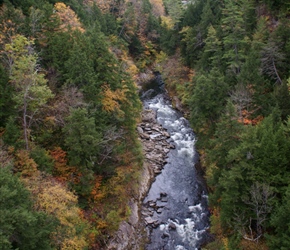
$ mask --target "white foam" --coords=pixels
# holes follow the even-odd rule
[[[177,245],[175,248],[175,250],[188,250],[186,248],[180,245]]]
[[[191,212],[196,212],[197,210],[201,211],[202,209],[201,203],[198,204],[193,206],[189,206],[190,213]]]

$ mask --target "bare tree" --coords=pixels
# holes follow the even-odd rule
[[[263,48],[261,61],[262,63],[261,68],[261,72],[267,75],[281,85],[282,85],[282,81],[279,75],[279,73],[277,67],[284,59],[284,55],[281,52],[279,47],[274,41],[270,40],[267,45]]]
[[[41,10],[37,9],[33,8],[35,7],[30,7],[29,12],[30,23],[29,24],[31,31],[32,36],[34,37],[36,33],[40,31],[42,27],[41,20],[44,16],[44,14]]]
[[[248,220],[248,230],[243,226],[242,234],[244,239],[252,241],[258,241],[263,234],[265,221],[266,221],[268,216],[272,209],[271,201],[273,200],[274,196],[273,192],[270,187],[270,186],[264,183],[263,184],[256,182],[251,187],[249,197],[243,200],[249,207],[253,214]]]
[[[246,109],[251,102],[251,97],[250,93],[246,87],[242,84],[238,84],[235,89],[235,90],[230,93],[230,97],[233,102],[237,107],[238,113],[239,113],[239,117],[243,123],[243,119],[242,110]]]

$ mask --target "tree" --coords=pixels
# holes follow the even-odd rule
[[[0,63],[0,126],[4,127],[9,117],[15,113],[15,108],[14,110],[12,98],[13,89],[11,85],[6,83],[9,81],[9,77],[7,73],[4,69]]]
[[[275,90],[276,90],[275,93],[276,100],[280,110],[281,114],[281,119],[283,120],[287,120],[287,118],[290,114],[290,99],[289,86],[288,88],[287,84],[284,83],[280,86],[277,86]]]
[[[206,3],[203,8],[201,16],[200,27],[203,33],[203,35],[205,35],[209,26],[210,25],[214,24],[214,15],[211,8],[211,0],[207,0]]]
[[[217,33],[215,28],[211,25],[209,25],[206,39],[204,41],[205,44],[203,52],[201,58],[199,62],[200,67],[205,70],[209,70],[213,67],[216,67],[222,70],[222,43],[217,36]]]
[[[169,16],[171,17],[175,24],[177,24],[179,22],[183,12],[181,1],[175,0],[165,0],[164,3],[165,6],[167,11],[168,11]]]
[[[272,249],[282,249],[284,250],[289,249],[290,245],[290,234],[289,230],[290,226],[289,216],[288,216],[290,212],[290,186],[288,186],[281,202],[277,205],[276,209],[272,215],[271,218],[271,225],[275,227],[275,231],[274,235],[269,235],[268,237],[268,241],[271,248]]]
[[[234,104],[229,100],[226,105],[222,113],[216,126],[215,132],[213,136],[209,141],[208,146],[206,149],[207,169],[207,182],[212,188],[218,185],[219,178],[221,174],[223,169],[228,167],[228,154],[231,149],[235,148],[239,145],[240,141],[239,134],[241,134],[244,128],[243,128],[242,124],[238,122],[238,113]]]
[[[281,52],[278,45],[277,46],[276,42],[270,39],[265,47],[263,48],[262,52],[261,63],[262,61],[261,67],[261,71],[272,79],[275,80],[275,83],[279,83],[281,85],[283,84],[282,80],[279,74],[279,66],[282,62],[284,58],[284,56]]]
[[[196,76],[193,81],[193,85],[192,96],[190,100],[191,112],[191,120],[197,130],[199,126],[205,127],[205,124],[209,125],[213,125],[220,115],[222,109],[226,102],[228,87],[224,80],[224,76],[216,69],[214,67],[208,75],[202,74]]]
[[[32,37],[36,37],[37,33],[40,33],[43,27],[44,22],[44,18],[45,16],[43,11],[39,9],[37,9],[32,6],[29,9],[29,21],[30,33]]]
[[[241,6],[242,1],[238,0],[239,1],[226,0],[225,5],[223,11],[223,17],[221,20],[224,38],[223,39],[224,47],[225,51],[223,57],[226,61],[230,70],[236,75],[240,73],[240,69],[244,58],[244,50],[247,43],[245,39],[246,34]]]
[[[162,0],[150,0],[150,2],[152,6],[152,12],[155,17],[157,17],[164,16],[165,14],[164,4]]]
[[[18,34],[23,30],[25,22],[25,17],[20,9],[15,9],[10,2],[7,1],[6,3],[1,5],[0,8],[0,49],[2,53],[4,49],[6,43],[11,43],[14,36]],[[7,64],[5,66],[9,67],[9,62],[7,56],[5,59],[5,57],[1,59],[3,59],[5,64]]]
[[[13,61],[11,69],[10,79],[14,87],[15,91],[13,98],[19,111],[22,113],[22,124],[24,132],[25,145],[27,150],[29,149],[29,129],[34,120],[33,119],[35,114],[39,112],[40,108],[46,103],[49,98],[53,97],[52,93],[46,84],[47,82],[43,73],[40,73],[40,69],[37,63],[37,57],[33,51],[32,44],[28,39],[21,35],[17,35],[13,40],[11,44],[6,44],[5,49],[9,56]]]
[[[55,220],[50,216],[49,216],[42,211],[37,212],[33,210],[33,205],[31,199],[31,195],[18,178],[19,177],[14,176],[8,168],[1,165],[0,168],[0,214],[0,250],[12,249],[31,250],[43,249],[45,250],[54,249],[51,243],[51,235],[57,225]]]
[[[236,106],[239,114],[239,118],[242,123],[244,118],[243,115],[243,110],[247,110],[252,100],[251,101],[251,96],[249,91],[244,85],[239,83],[235,86],[235,90],[231,92],[231,93],[230,97],[232,101]]]
[[[74,11],[68,6],[61,2],[57,2],[54,6],[55,11],[61,22],[60,23],[60,30],[64,31],[68,31],[68,29],[75,30],[79,30],[80,32],[84,32],[84,29],[83,29],[79,19]]]
[[[246,232],[246,230],[244,227],[242,230],[243,237],[248,240],[255,241],[257,242],[263,234],[265,230],[265,226],[266,222],[269,218],[269,215],[273,208],[274,193],[271,189],[269,185],[256,182],[250,187],[249,197],[242,199],[249,207],[249,208],[253,213],[248,222],[247,228],[249,228],[251,232]],[[251,229],[254,220],[255,224],[255,234]]]
[[[65,144],[68,150],[68,156],[72,165],[80,166],[80,168],[93,169],[98,163],[98,158],[100,147],[101,136],[96,129],[95,121],[93,117],[89,117],[87,110],[83,108],[79,108],[71,110],[71,115],[67,118],[67,122],[64,128],[65,138]]]
[[[51,235],[51,239],[57,248],[63,250],[73,250],[86,249],[88,246],[87,233],[88,235],[88,224],[82,216],[81,210],[78,206],[78,200],[76,195],[69,191],[67,187],[57,181],[52,177],[43,175],[38,172],[33,176],[25,179],[23,181],[27,189],[34,194],[34,209],[37,211],[43,211],[47,214],[56,218],[59,222],[59,223]],[[38,249],[43,249],[42,247]]]

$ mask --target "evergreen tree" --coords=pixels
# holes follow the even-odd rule
[[[207,0],[206,3],[203,8],[201,16],[200,27],[204,35],[205,34],[207,33],[207,29],[209,26],[210,25],[214,24],[214,15],[211,8],[211,0]]]
[[[6,167],[0,166],[0,215],[0,249],[6,250],[9,249],[32,250],[42,249],[46,250],[53,249],[50,238],[51,233],[55,230],[57,224],[55,222],[51,217],[42,212],[37,212],[33,211],[33,205],[31,201],[30,193],[25,188],[18,178],[12,175],[11,171]]]
[[[0,127],[4,127],[7,121],[7,120],[15,111],[12,98],[13,93],[13,89],[11,84],[8,83],[9,79],[8,75],[7,74],[1,64],[0,65]]]
[[[194,83],[192,92],[192,96],[190,100],[191,112],[191,120],[197,130],[202,127],[213,125],[217,121],[226,102],[228,87],[224,80],[223,75],[216,69],[212,69],[210,73],[206,75],[204,74],[197,75],[194,79]]]
[[[165,0],[164,3],[170,17],[171,17],[175,24],[176,24],[181,21],[180,20],[182,16],[182,12],[183,13],[181,1],[175,0]]]
[[[65,144],[67,148],[70,161],[72,165],[78,166],[82,169],[93,169],[98,163],[98,155],[100,150],[100,146],[101,136],[96,130],[95,122],[94,118],[90,117],[85,109],[76,109],[71,111],[71,113],[67,120],[67,123],[64,128],[65,138]]]
[[[290,245],[290,234],[289,230],[290,226],[289,216],[288,216],[290,212],[290,186],[288,186],[281,202],[278,204],[271,217],[271,226],[275,227],[275,231],[274,235],[268,235],[268,237],[267,237],[270,247],[270,249],[282,249],[284,250],[289,249]]]
[[[195,1],[195,3],[189,3],[184,12],[182,20],[182,26],[185,27],[187,26],[194,27],[199,24],[201,19],[201,15],[204,5],[204,1]]]
[[[214,135],[210,140],[208,149],[206,150],[207,154],[207,158],[209,162],[209,164],[213,164],[217,167],[214,171],[216,170],[218,177],[222,169],[227,167],[228,161],[227,157],[230,150],[237,147],[239,145],[240,139],[238,135],[242,133],[243,129],[243,125],[238,121],[239,118],[237,113],[236,108],[232,102],[229,100],[223,112],[220,117],[219,121],[216,126],[216,129]],[[213,185],[217,184],[219,179],[213,175],[213,179],[208,181]]]
[[[241,1],[226,0],[225,5],[223,11],[223,16],[221,20],[221,23],[223,31],[223,35],[224,53],[223,58],[226,62],[230,71],[235,75],[239,74],[244,58],[245,53],[244,52],[247,46],[247,42],[245,39],[246,34],[243,17],[243,13],[241,7]]]
[[[281,118],[282,120],[286,120],[290,114],[290,99],[289,90],[287,84],[283,83],[282,86],[278,86],[276,87],[275,96],[279,108],[281,113]]]
[[[217,38],[217,33],[215,28],[211,25],[208,28],[208,32],[207,36],[205,40],[205,44],[203,52],[200,60],[198,64],[203,70],[209,70],[213,67],[215,67],[219,69],[223,72],[222,57],[222,43],[218,37]]]

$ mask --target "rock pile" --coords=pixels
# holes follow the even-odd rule
[[[142,122],[138,125],[137,129],[143,146],[143,153],[145,157],[145,162],[149,169],[151,177],[151,183],[154,177],[160,173],[167,162],[167,155],[170,150],[176,147],[168,141],[170,134],[161,125],[157,123],[156,118],[156,112],[153,110],[147,109],[142,112]],[[141,214],[144,219],[145,223],[149,229],[158,227],[161,222],[154,218],[154,213],[160,214],[166,208],[167,198],[167,193],[160,193],[160,197],[155,201],[149,201],[142,206]]]
[[[166,163],[167,154],[171,149],[176,147],[167,141],[170,136],[168,132],[159,124],[157,123],[156,118],[156,112],[152,110],[144,110],[142,114],[142,121],[137,128],[140,138],[142,142],[145,159],[148,163],[149,167],[154,174],[154,176],[160,173]]]
[[[144,218],[144,220],[149,229],[158,227],[159,226],[161,222],[156,219],[154,219],[154,213],[161,214],[164,209],[168,209],[166,207],[167,200],[168,201],[166,193],[160,193],[159,199],[158,197],[156,201],[151,200],[146,203],[142,208],[142,212],[141,213]]]

